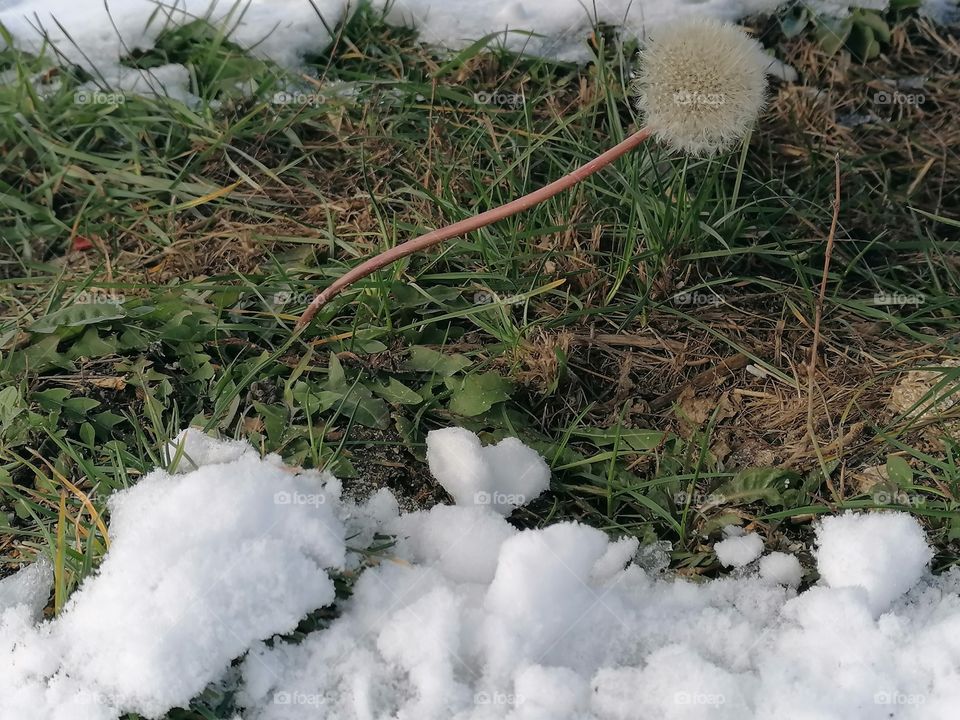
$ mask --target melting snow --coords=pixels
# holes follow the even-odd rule
[[[802,569],[793,555],[762,552],[760,535],[731,533],[714,549],[743,567],[735,577],[693,582],[643,569],[636,538],[613,539],[593,528],[571,522],[523,532],[508,523],[501,507],[474,504],[471,491],[530,491],[529,479],[513,484],[530,468],[541,490],[541,457],[516,441],[506,444],[512,462],[500,464],[467,432],[444,430],[429,435],[431,464],[466,502],[403,515],[385,489],[361,507],[341,499],[338,480],[327,474],[285,467],[275,455],[261,459],[246,443],[212,441],[192,430],[178,438],[194,469],[174,474],[158,469],[111,499],[111,547],[98,572],[85,580],[56,619],[40,622],[37,613],[49,596],[51,571],[44,561],[0,582],[0,718],[112,720],[132,710],[153,718],[188,702],[209,684],[239,683],[238,701],[243,720],[429,718],[536,720],[646,718],[807,718],[813,719],[952,718],[960,698],[960,569],[935,577],[929,573],[930,550],[916,520],[903,513],[848,514],[824,519],[817,527],[816,556],[821,582],[798,594]],[[282,640],[309,612],[334,602],[331,572],[348,570],[357,577],[349,598],[339,602],[337,618],[297,643]],[[380,562],[362,564],[361,549],[379,533],[398,538]]]
[[[228,30],[231,41],[285,67],[296,67],[305,53],[322,51],[331,41],[330,33],[358,4],[344,0],[246,0],[242,3],[190,0],[162,3],[151,0],[112,0],[108,3],[70,0],[0,0],[0,23],[9,30],[18,46],[36,53],[49,40],[68,61],[86,68],[98,80],[88,86],[91,91],[102,85],[128,92],[166,94],[186,102],[197,100],[189,92],[189,76],[186,67],[175,63],[144,71],[121,65],[119,60],[135,50],[150,50],[163,29],[204,17]],[[594,22],[620,27],[625,38],[642,38],[649,28],[684,15],[695,14],[732,20],[756,13],[771,12],[787,0],[606,0],[594,3],[569,0],[374,0],[375,7],[388,7],[388,21],[417,27],[424,42],[456,50],[492,33],[510,50],[580,62],[591,59],[588,42]],[[888,0],[821,0],[810,3],[816,10],[834,15],[846,14],[848,5],[883,8]],[[956,16],[955,0],[924,0],[924,11],[943,23]],[[774,62],[773,73],[794,78],[793,70]]]

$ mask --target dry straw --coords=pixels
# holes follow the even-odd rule
[[[532,207],[576,184],[654,136],[669,148],[694,155],[710,155],[728,147],[749,132],[764,103],[766,85],[765,72],[769,62],[760,45],[737,26],[703,18],[688,18],[662,27],[655,31],[641,54],[641,69],[636,78],[637,104],[647,124],[619,144],[558,180],[511,202],[409,240],[365,261],[342,276],[316,296],[297,323],[297,330],[305,328],[320,308],[346,287],[397,260],[451,238],[463,235]]]

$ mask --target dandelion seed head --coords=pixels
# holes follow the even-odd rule
[[[641,65],[635,79],[638,109],[658,139],[672,149],[698,156],[710,155],[729,147],[750,130],[765,102],[766,88],[766,69],[770,63],[760,44],[737,26],[710,18],[690,17],[656,29],[640,54]]]

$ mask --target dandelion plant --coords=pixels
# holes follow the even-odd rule
[[[368,259],[339,278],[314,298],[297,323],[298,330],[308,325],[319,309],[346,287],[397,260],[452,238],[463,235],[533,207],[582,181],[653,137],[669,149],[695,156],[708,156],[727,148],[746,134],[753,125],[765,101],[768,59],[759,43],[737,26],[707,18],[686,18],[656,30],[640,54],[641,67],[635,78],[636,105],[645,121],[644,126],[615,146],[554,182],[517,199],[407,241]]]

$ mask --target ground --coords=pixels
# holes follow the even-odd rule
[[[356,497],[388,485],[408,508],[427,506],[444,497],[424,466],[424,436],[432,428],[459,423],[492,440],[515,434],[544,454],[554,472],[551,492],[513,518],[530,527],[575,517],[610,533],[672,543],[672,566],[685,575],[723,573],[708,543],[729,522],[760,531],[769,548],[805,552],[812,518],[844,508],[900,507],[922,518],[936,546],[935,571],[956,563],[960,546],[957,379],[960,375],[958,170],[960,33],[903,11],[882,17],[891,30],[874,58],[860,58],[855,42],[833,48],[815,26],[796,27],[789,15],[744,22],[772,54],[798,71],[797,82],[774,81],[768,105],[747,145],[718,159],[685,159],[648,144],[572,190],[533,210],[378,272],[330,303],[302,336],[292,325],[313,295],[350,266],[390,245],[531,191],[600,153],[637,126],[629,95],[636,48],[602,27],[588,39],[598,59],[584,66],[520,57],[480,43],[456,54],[441,52],[363,8],[298,78],[240,51],[202,23],[167,33],[159,50],[127,59],[141,68],[175,60],[192,67],[198,106],[130,95],[121,103],[77,104],[74,89],[88,79],[80,71],[7,50],[0,54],[9,82],[0,87],[0,223],[0,344],[0,500],[7,515],[0,532],[3,575],[46,548],[56,548],[56,609],[102,556],[107,496],[161,463],[163,445],[188,423],[244,439],[295,464],[332,469]],[[830,235],[834,236],[819,328],[814,330]]]

